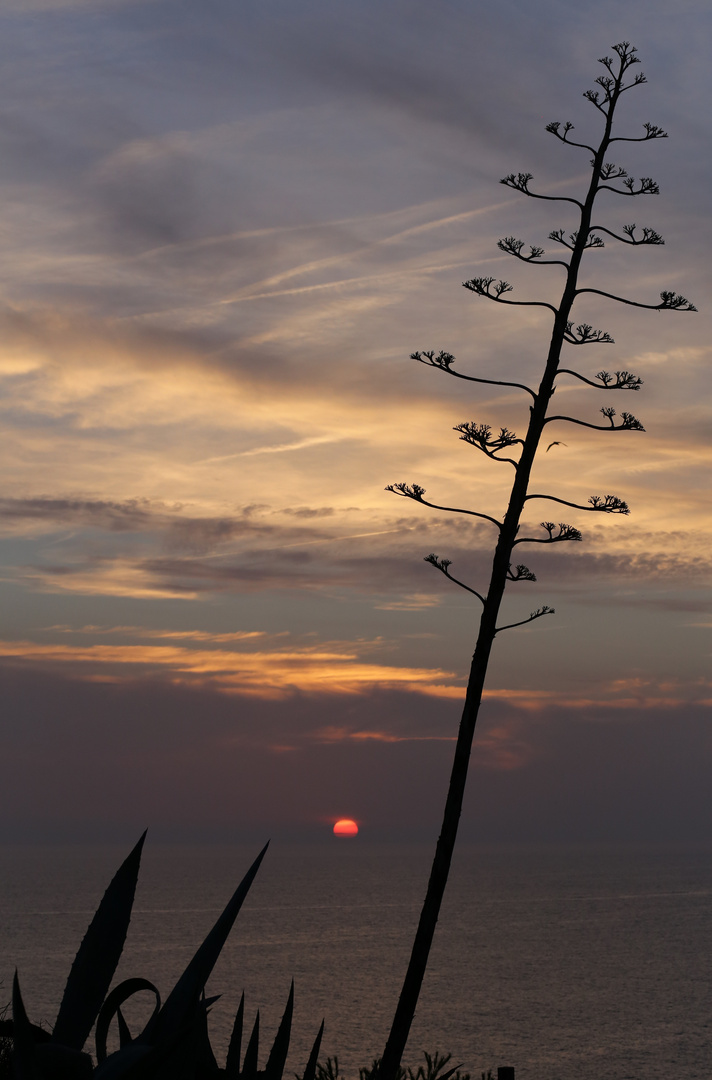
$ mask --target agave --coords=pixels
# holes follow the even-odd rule
[[[145,836],[145,832],[112,879],[90,924],[71,967],[53,1031],[49,1032],[29,1021],[23,1001],[17,971],[13,980],[12,1020],[0,1019],[0,1040],[13,1043],[12,1063],[15,1080],[216,1080],[223,1076],[233,1080],[282,1080],[289,1046],[294,996],[293,985],[264,1070],[258,1070],[259,1011],[241,1061],[244,1012],[244,993],[234,1023],[225,1068],[219,1068],[209,1041],[207,1016],[211,1005],[218,999],[205,997],[206,984],[268,848],[261,851],[163,1004],[155,984],[144,978],[129,978],[109,991],[127,936]],[[132,1035],[120,1008],[134,993],[149,990],[156,998],[152,1015],[139,1035]],[[323,1027],[322,1021],[302,1080],[315,1080]],[[107,1054],[107,1035],[114,1017],[118,1024],[120,1049]],[[93,1027],[95,1031],[96,1064],[84,1048]]]

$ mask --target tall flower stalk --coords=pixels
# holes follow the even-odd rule
[[[591,154],[591,177],[583,199],[539,193],[531,188],[531,173],[510,174],[500,182],[529,198],[569,204],[576,208],[577,224],[571,233],[559,228],[548,235],[558,248],[556,258],[544,258],[544,249],[509,236],[499,241],[499,249],[520,261],[540,266],[555,266],[564,270],[565,280],[558,306],[542,301],[521,301],[511,298],[512,287],[507,281],[477,276],[463,285],[479,297],[500,305],[541,307],[551,312],[553,326],[541,381],[536,389],[518,381],[495,380],[462,374],[453,369],[454,357],[446,351],[415,352],[412,359],[467,381],[517,388],[530,397],[528,426],[523,439],[504,426],[495,434],[489,425],[470,422],[457,426],[461,438],[493,461],[504,462],[514,470],[507,512],[499,519],[476,510],[441,506],[425,498],[426,491],[417,484],[395,483],[386,489],[398,496],[435,509],[474,516],[492,524],[497,535],[490,579],[486,590],[479,591],[453,577],[450,561],[431,554],[425,559],[449,579],[476,596],[482,607],[479,631],[470,670],[441,829],[407,971],[380,1067],[379,1080],[396,1080],[413,1019],[446,886],[462,808],[472,744],[493,644],[498,633],[555,614],[550,606],[539,607],[528,616],[508,625],[497,625],[506,585],[536,578],[528,567],[515,561],[515,547],[526,544],[551,544],[582,541],[580,530],[564,522],[542,521],[539,535],[520,535],[521,518],[529,503],[542,500],[589,513],[629,514],[628,504],[616,495],[594,495],[582,504],[549,493],[529,492],[532,469],[548,424],[566,422],[608,433],[644,431],[642,424],[631,413],[603,406],[601,424],[549,412],[557,380],[566,375],[600,391],[638,391],[642,380],[624,369],[611,373],[602,369],[592,378],[562,363],[563,346],[613,345],[612,336],[585,323],[574,324],[573,310],[578,297],[591,293],[622,304],[654,311],[696,311],[686,298],[671,291],[662,291],[659,304],[644,303],[600,289],[578,287],[580,270],[585,253],[604,247],[604,236],[630,246],[660,245],[664,241],[654,229],[627,225],[617,232],[594,221],[595,202],[603,190],[631,199],[658,194],[658,185],[647,176],[636,181],[624,168],[605,159],[614,143],[647,142],[667,137],[662,129],[647,122],[640,137],[613,135],[614,116],[623,93],[646,82],[644,74],[630,71],[639,63],[635,48],[625,41],[613,46],[614,56],[600,59],[605,72],[596,79],[596,88],[584,93],[599,115],[603,130],[598,147],[572,139],[573,123],[550,123],[546,130],[562,143]]]

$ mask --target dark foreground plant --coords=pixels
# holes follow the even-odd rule
[[[146,978],[130,978],[108,991],[124,946],[132,909],[145,833],[114,876],[84,937],[70,971],[54,1029],[49,1032],[28,1020],[16,971],[13,986],[11,1020],[0,1018],[0,1068],[9,1074],[10,1057],[15,1080],[215,1080],[222,1076],[235,1080],[282,1080],[290,1039],[294,992],[291,986],[287,1004],[264,1070],[258,1070],[259,1012],[242,1056],[244,993],[238,1007],[224,1070],[218,1066],[208,1036],[208,1012],[217,998],[205,997],[205,986],[264,857],[266,846],[259,854],[218,919],[163,1004],[158,989]],[[156,999],[153,1014],[139,1035],[132,1035],[122,1012],[122,1004],[139,991],[149,991]],[[302,1080],[315,1080],[323,1027],[322,1022]],[[120,1049],[107,1053],[107,1037],[112,1021],[117,1020]],[[95,1025],[96,1065],[83,1047]]]
[[[4,1034],[0,1033],[0,1080],[9,1080],[12,1074],[12,1056],[13,1044],[12,1037],[8,1034]],[[4,1024],[11,1006],[7,1003],[0,1011],[0,1025]]]
[[[437,1050],[433,1056],[423,1051],[424,1062],[414,1070],[411,1066],[406,1069],[399,1067],[399,1080],[452,1080],[470,1080],[470,1073],[461,1071],[461,1065],[457,1065],[444,1071],[452,1057],[451,1053],[441,1055]],[[381,1066],[381,1058],[374,1058],[370,1068],[363,1068],[359,1070],[359,1080],[377,1080]]]
[[[424,1063],[415,1069],[399,1067],[397,1080],[451,1080],[470,1080],[470,1072],[460,1072],[461,1065],[443,1071],[451,1059],[452,1054],[441,1055],[437,1050],[432,1056],[423,1050]],[[333,1056],[318,1064],[316,1072],[316,1080],[345,1080],[339,1064],[338,1056]],[[381,1062],[381,1058],[375,1058],[369,1067],[359,1068],[359,1080],[377,1080]],[[487,1074],[482,1073],[482,1080],[492,1080],[492,1074],[489,1070]],[[305,1080],[300,1075],[295,1074],[295,1080]]]
[[[635,48],[623,41],[613,47],[615,57],[602,58],[604,73],[596,79],[597,89],[584,92],[602,122],[603,132],[597,145],[572,139],[573,123],[552,122],[546,130],[565,146],[584,150],[590,157],[591,177],[582,199],[540,193],[533,189],[531,173],[510,173],[500,183],[527,197],[575,207],[576,219],[572,229],[557,229],[548,235],[561,251],[554,259],[544,259],[544,249],[509,236],[499,241],[499,250],[525,264],[555,267],[564,274],[564,283],[558,306],[544,301],[511,299],[512,286],[505,280],[476,276],[463,285],[477,296],[505,306],[535,306],[551,312],[553,324],[541,380],[537,389],[513,379],[497,380],[461,374],[453,369],[455,357],[447,351],[414,352],[415,360],[459,379],[522,390],[530,399],[528,421],[524,438],[503,426],[496,433],[487,423],[465,422],[456,427],[461,439],[495,462],[504,463],[515,471],[507,508],[502,518],[476,510],[442,506],[425,498],[425,489],[417,484],[395,483],[388,490],[423,506],[468,515],[490,523],[498,535],[488,587],[475,590],[450,573],[451,561],[430,553],[425,561],[476,597],[482,606],[478,637],[471,665],[441,830],[407,972],[379,1071],[379,1080],[396,1080],[413,1018],[446,885],[460,817],[473,738],[491,652],[497,633],[555,614],[547,604],[507,625],[499,625],[498,618],[505,589],[510,583],[536,580],[533,572],[514,558],[514,547],[523,544],[556,544],[582,540],[580,529],[564,522],[542,521],[539,536],[520,532],[523,511],[534,500],[544,500],[580,511],[609,514],[629,514],[627,503],[616,495],[591,495],[587,501],[570,501],[552,493],[529,492],[533,464],[548,424],[566,422],[606,433],[643,431],[642,424],[630,413],[604,405],[601,424],[567,415],[553,415],[548,411],[558,378],[569,376],[600,391],[638,392],[642,379],[626,370],[601,370],[591,377],[571,368],[563,358],[565,346],[613,345],[611,334],[574,319],[571,311],[580,295],[592,294],[631,306],[659,312],[695,311],[694,305],[674,291],[662,291],[659,303],[643,303],[596,288],[579,287],[579,274],[584,254],[604,248],[603,236],[629,246],[661,245],[664,241],[654,229],[630,224],[616,231],[598,223],[593,215],[595,202],[602,192],[633,199],[658,194],[658,185],[648,176],[636,181],[621,165],[605,160],[610,147],[616,143],[642,143],[668,137],[662,129],[647,122],[640,137],[613,136],[612,124],[621,95],[646,81],[642,72],[631,76],[631,69],[639,63]],[[548,441],[547,451],[560,441]]]

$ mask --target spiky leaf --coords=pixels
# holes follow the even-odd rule
[[[12,1004],[13,1018],[13,1040],[14,1044],[13,1063],[13,1068],[15,1080],[40,1080],[35,1059],[35,1051],[32,1027],[27,1016],[20,989],[18,974],[15,970],[13,982]]]
[[[218,919],[171,992],[159,1014],[148,1025],[145,1032],[146,1039],[154,1044],[175,1034],[193,1017],[197,1003],[256,875],[267,848],[267,844],[257,857]]]
[[[140,977],[125,980],[113,989],[106,999],[100,1011],[97,1019],[95,1036],[96,1056],[99,1063],[105,1060],[107,1055],[107,1037],[110,1025],[114,1016],[118,1014],[121,1033],[121,1005],[136,993],[147,990],[153,993],[156,1000],[153,1016],[160,1010],[161,1002],[159,991],[150,981]],[[126,1045],[126,1029],[121,1039],[121,1046]]]
[[[302,1080],[315,1080],[316,1076],[319,1055],[324,1029],[324,1021],[323,1019],[309,1057]]]
[[[70,971],[52,1037],[52,1042],[81,1050],[93,1026],[108,990],[123,949],[130,920],[145,832],[119,869],[109,885],[81,944]]]
[[[117,1009],[117,1019],[119,1032],[120,1048],[127,1046],[132,1040],[132,1036],[130,1030],[120,1007]]]
[[[242,1072],[242,1080],[256,1080],[257,1072],[259,1044],[259,1027],[260,1015],[258,1010],[248,1044],[246,1049]]]
[[[244,1017],[244,991],[241,996],[232,1031],[227,1056],[225,1070],[226,1076],[231,1080],[237,1080],[240,1073],[240,1061],[242,1036]]]
[[[290,1040],[294,998],[294,983],[292,979],[292,981],[286,1007],[275,1038],[265,1069],[265,1080],[282,1080],[288,1052]]]

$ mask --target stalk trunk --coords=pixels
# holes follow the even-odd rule
[[[620,72],[609,108],[604,134],[592,164],[592,176],[586,199],[581,208],[579,226],[560,303],[556,313],[545,370],[530,415],[528,428],[517,467],[506,514],[501,527],[471,666],[442,822],[426,893],[402,989],[380,1066],[378,1080],[396,1080],[416,1009],[448,877],[461,814],[472,744],[499,613],[515,542],[525,504],[534,460],[544,429],[549,402],[552,395],[568,321],[575,298],[581,260],[587,244],[601,169],[611,136],[612,121],[624,73]]]

